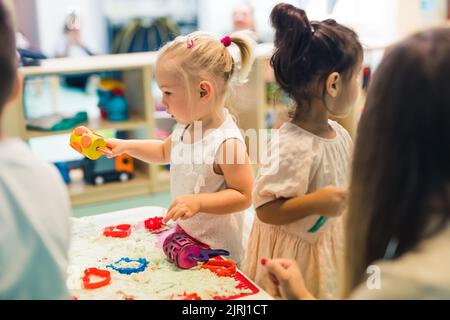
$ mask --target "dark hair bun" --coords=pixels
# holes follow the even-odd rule
[[[317,85],[322,81],[332,72],[338,72],[346,76],[351,75],[356,68],[358,63],[362,60],[363,50],[356,33],[350,29],[337,23],[333,20],[317,21],[310,22],[304,10],[298,8],[290,4],[280,3],[273,8],[270,16],[272,25],[275,30],[275,49],[271,61],[275,76],[280,88],[284,91],[300,105],[315,97],[323,95],[322,90]]]
[[[280,3],[273,8],[270,16],[272,25],[276,31],[276,46],[286,37],[291,39],[302,40],[303,43],[308,42],[312,39],[312,30],[310,22],[304,10],[297,8],[292,5],[284,3]]]

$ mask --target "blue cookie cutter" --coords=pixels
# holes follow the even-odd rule
[[[132,259],[125,257],[117,261],[112,264],[105,266],[108,268],[110,268],[122,274],[126,274],[129,275],[133,273],[138,273],[143,272],[146,268],[148,264],[147,260],[143,258],[137,259]],[[140,264],[141,265],[135,268],[120,268],[115,266],[122,262],[130,263],[135,262],[136,262]]]

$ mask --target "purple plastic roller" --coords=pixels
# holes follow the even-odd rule
[[[229,252],[225,250],[212,250],[203,248],[202,245],[186,235],[181,233],[173,233],[166,238],[163,245],[163,250],[169,260],[180,268],[183,269],[189,269],[196,266],[198,262],[208,262],[211,258],[222,255],[223,256],[228,256]]]

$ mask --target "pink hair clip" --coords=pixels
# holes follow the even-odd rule
[[[194,47],[194,40],[192,38],[188,38],[187,41],[187,48],[190,49]]]
[[[228,36],[226,36],[220,40],[222,44],[226,47],[229,47],[230,46],[232,42],[230,37]]]

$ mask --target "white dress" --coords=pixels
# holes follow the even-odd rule
[[[179,196],[193,194],[218,192],[228,188],[223,175],[215,174],[213,166],[219,149],[226,140],[236,139],[245,145],[244,140],[240,131],[227,109],[224,109],[225,119],[221,126],[207,134],[203,138],[193,143],[187,143],[181,139],[185,131],[185,126],[177,125],[172,135],[171,166],[171,195],[173,199]],[[224,249],[230,252],[230,259],[238,263],[242,262],[244,249],[243,240],[244,212],[238,212],[222,215],[200,212],[190,219],[179,221],[178,224],[187,234],[214,249]]]
[[[332,139],[325,139],[317,136],[289,122],[283,125],[269,144],[270,155],[264,161],[255,184],[253,199],[255,208],[280,198],[291,198],[311,193],[329,185],[344,188],[348,188],[348,181],[352,148],[352,141],[346,130],[334,121],[328,122],[336,133],[336,137]],[[317,297],[323,299],[330,299],[336,297],[336,287],[338,271],[338,267],[341,262],[343,253],[343,229],[342,217],[330,219],[315,233],[309,232],[321,216],[314,215],[284,226],[276,226],[263,223],[256,216],[250,236],[244,270],[248,275],[273,296],[279,296],[277,289],[271,282],[260,263],[262,258],[278,258],[293,259],[298,262],[305,279],[306,287]],[[279,162],[276,158],[276,150],[279,150]]]

